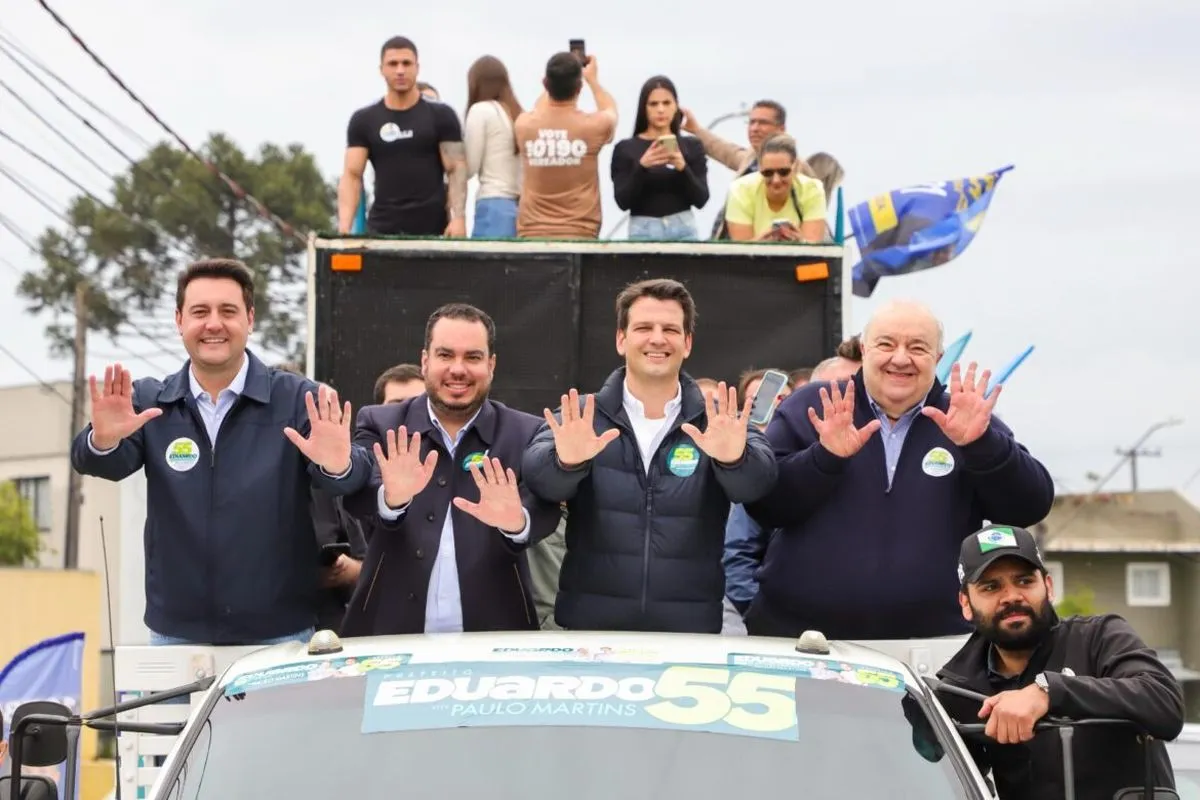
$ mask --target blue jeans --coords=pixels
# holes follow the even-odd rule
[[[516,230],[518,207],[518,200],[514,198],[500,197],[487,197],[476,200],[472,238],[506,239],[516,238]]]
[[[638,216],[631,216],[628,225],[628,240],[675,241],[697,241],[698,237],[694,212],[690,209],[685,211],[659,218]]]

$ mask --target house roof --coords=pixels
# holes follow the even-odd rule
[[[1178,492],[1171,490],[1162,490],[1088,495],[1062,495],[1056,498],[1050,514],[1032,530],[1039,535],[1045,552],[1172,553],[1200,554],[1200,511]]]

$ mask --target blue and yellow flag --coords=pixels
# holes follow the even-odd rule
[[[973,240],[982,225],[1000,177],[1014,167],[1010,165],[983,175],[931,184],[910,186],[879,195],[850,209],[849,218],[862,260],[852,269],[854,296],[869,297],[881,277],[915,272],[943,265],[960,255]]]

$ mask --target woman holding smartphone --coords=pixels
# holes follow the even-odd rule
[[[479,182],[472,233],[472,238],[515,238],[518,203],[521,185],[521,166],[514,133],[514,122],[523,110],[514,93],[504,63],[492,56],[482,56],[470,68],[468,74],[468,104],[464,126],[464,138],[469,177],[478,177]]]
[[[697,138],[679,135],[682,116],[673,82],[665,76],[654,76],[641,89],[633,136],[616,144],[611,161],[611,173],[614,186],[614,199],[620,208],[630,213],[628,239],[635,240],[679,241],[699,239],[693,208],[703,208],[708,201],[707,162],[703,146]]]
[[[776,134],[764,142],[760,151],[758,171],[736,179],[729,188],[725,217],[730,239],[738,241],[773,241],[818,242],[826,240],[828,230],[825,188],[822,182],[801,172],[795,141],[787,134]]]

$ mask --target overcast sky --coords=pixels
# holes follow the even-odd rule
[[[1013,162],[1017,168],[1002,179],[982,231],[965,255],[943,269],[882,281],[871,300],[854,299],[849,309],[854,330],[888,297],[916,297],[930,304],[945,322],[949,338],[974,330],[969,356],[997,369],[1030,343],[1038,348],[1008,385],[999,412],[1068,491],[1087,490],[1086,472],[1107,473],[1116,463],[1115,447],[1131,445],[1152,423],[1174,415],[1186,421],[1155,436],[1162,458],[1142,460],[1142,487],[1180,487],[1200,470],[1200,362],[1194,317],[1200,296],[1200,274],[1190,249],[1200,171],[1200,51],[1193,46],[1200,5],[1170,0],[1026,0],[981,6],[938,0],[902,4],[873,0],[805,4],[790,21],[788,11],[742,13],[726,2],[695,0],[674,10],[621,0],[574,10],[546,2],[463,0],[396,7],[371,1],[55,0],[50,4],[164,120],[195,146],[217,129],[251,150],[264,141],[305,144],[332,179],[340,168],[347,116],[384,90],[377,71],[379,44],[394,33],[412,37],[421,51],[421,72],[462,115],[467,66],[484,52],[506,61],[522,103],[533,104],[546,57],[579,36],[599,59],[599,78],[621,104],[620,138],[630,135],[638,89],[649,75],[667,73],[703,122],[763,96],[784,102],[802,153],[829,150],[845,165],[847,202],[909,184],[970,176]],[[144,138],[156,140],[164,134],[55,24],[35,0],[7,1],[0,29]],[[0,232],[0,342],[43,379],[66,378],[71,365],[48,355],[41,320],[27,315],[14,290],[19,272],[38,265],[14,236]],[[0,128],[52,158],[97,193],[109,183],[0,89]],[[0,76],[112,173],[128,163],[2,57]],[[67,183],[0,140],[0,164],[15,170],[63,208],[73,192]],[[55,220],[0,176],[0,212],[34,235]],[[123,356],[136,375],[173,371],[179,364],[147,342],[132,338],[121,342],[158,367]],[[63,93],[130,155],[141,154],[138,142]],[[725,169],[711,164],[712,201],[700,216],[705,231],[729,181]],[[30,383],[30,375],[0,352],[0,385]],[[96,371],[121,350],[98,341],[88,368]],[[734,120],[717,131],[744,142],[744,125]],[[620,217],[606,198],[604,231]],[[1127,470],[1108,487],[1126,488]],[[1200,477],[1187,493],[1200,502]],[[608,150],[601,166],[606,194]]]

